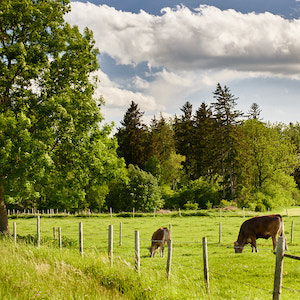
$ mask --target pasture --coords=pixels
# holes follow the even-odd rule
[[[2,256],[6,258],[1,268],[1,280],[5,283],[0,289],[1,299],[157,299],[209,299],[204,283],[202,249],[202,237],[207,237],[210,285],[210,299],[272,299],[275,264],[275,256],[272,251],[272,240],[257,239],[258,253],[251,253],[251,247],[247,245],[242,254],[234,254],[233,243],[237,237],[240,226],[244,220],[256,214],[247,212],[244,219],[242,211],[222,211],[221,216],[217,210],[198,212],[183,213],[180,218],[177,213],[165,214],[121,217],[116,215],[102,215],[89,217],[73,216],[66,217],[62,216],[55,217],[41,216],[41,245],[38,249],[34,244],[28,242],[24,246],[23,237],[36,234],[36,218],[9,218],[10,229],[16,221],[19,243],[15,246],[13,241],[3,241],[1,247]],[[154,258],[150,258],[148,249],[152,233],[160,226],[168,226],[172,224],[173,255],[170,279],[166,279],[167,248],[163,259],[158,252]],[[281,299],[293,299],[300,298],[300,262],[285,258],[282,295]],[[287,218],[285,211],[276,211],[284,216],[285,228],[290,254],[300,255],[300,216],[299,209],[291,209]],[[134,237],[134,230],[140,230],[141,271],[138,275],[134,269],[135,260]],[[113,266],[110,266],[108,255],[108,225],[113,225],[114,233],[114,243]],[[53,227],[62,227],[63,250],[59,250],[57,240],[53,242]],[[84,257],[80,257],[78,237],[79,222],[83,222]],[[290,244],[291,222],[294,221],[293,243]],[[122,245],[120,246],[119,234],[120,222],[122,222]],[[222,230],[221,243],[219,243],[219,229],[220,221]]]

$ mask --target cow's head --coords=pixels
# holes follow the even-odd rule
[[[235,253],[242,253],[243,251],[244,246],[240,244],[236,241],[234,243],[234,247]]]
[[[155,243],[154,245],[153,245],[150,247],[148,249],[150,253],[150,257],[154,257],[158,247]]]

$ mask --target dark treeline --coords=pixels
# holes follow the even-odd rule
[[[299,198],[299,166],[300,124],[272,124],[263,122],[260,117],[261,110],[255,102],[246,114],[236,109],[238,98],[233,95],[228,87],[218,84],[213,94],[214,101],[209,105],[204,101],[194,113],[191,103],[186,102],[181,109],[181,115],[168,120],[162,116],[153,118],[149,127],[142,122],[143,114],[136,103],[132,102],[126,113],[116,136],[118,140],[118,155],[124,158],[127,166],[131,166],[152,174],[161,188],[165,208],[204,208],[221,205],[236,204],[260,211],[280,206],[296,204]]]

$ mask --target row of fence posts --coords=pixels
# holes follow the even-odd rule
[[[38,215],[42,214],[42,215],[46,214],[50,216],[50,217],[54,215],[56,210],[56,214],[59,214],[58,209],[54,210],[55,209],[49,209],[45,211],[44,210],[40,211],[39,210],[31,209],[31,213],[30,210],[25,211],[24,209],[23,214],[31,214]],[[8,210],[8,215],[18,215],[22,214],[22,212],[18,210],[13,209],[12,212],[9,208]],[[113,209],[114,208],[110,207],[109,212],[111,217],[113,217]],[[84,213],[87,213],[90,217],[92,213],[90,209],[88,209],[88,211]],[[133,208],[132,213],[133,219],[135,216],[135,208]],[[222,210],[223,209],[219,208],[219,215],[221,218],[222,214]],[[70,212],[66,212],[66,210],[63,211],[64,215],[70,215]],[[181,210],[179,207],[178,212],[179,217],[181,217]],[[243,207],[243,217],[245,217],[245,207]],[[154,211],[153,214],[155,218],[156,216],[156,210],[154,207]],[[288,218],[288,209],[286,209],[286,215]],[[80,213],[78,212],[74,214],[83,214],[83,212]],[[268,212],[270,212],[270,208],[268,208]]]
[[[80,221],[79,226],[79,238],[80,252],[83,256],[83,225]],[[40,246],[40,240],[41,242],[40,233],[40,216],[37,216],[37,245]],[[109,227],[109,239],[111,245],[108,252],[110,253],[112,249],[112,241],[110,241],[112,237],[113,233],[113,228],[111,224]],[[59,226],[58,231],[59,248],[61,249],[62,247],[62,240],[61,229]],[[219,244],[223,243],[222,242],[222,222],[219,222]],[[122,222],[120,222],[119,235],[119,245],[122,246]],[[290,242],[293,243],[294,223],[292,220],[291,225],[291,233]],[[13,235],[15,242],[17,237],[16,228],[16,222],[14,222],[13,225]],[[54,239],[56,239],[56,235],[55,230],[56,232],[55,226],[53,229],[53,233]],[[170,232],[172,224],[170,224]]]
[[[285,241],[285,237],[278,237],[278,244],[276,254],[276,262],[274,280],[273,296],[273,300],[279,300],[281,295],[283,260],[284,256],[295,259],[300,260],[300,257],[284,254]],[[202,240],[203,250],[203,259],[204,279],[207,292],[209,295],[209,271],[208,262],[207,239],[205,236]],[[135,268],[136,272],[140,274],[140,243],[139,230],[135,230]],[[110,262],[111,267],[113,264],[113,225],[109,225],[108,236],[108,255]],[[168,253],[166,273],[168,278],[169,278],[171,274],[172,248],[173,244],[171,239],[168,242]],[[83,241],[83,224],[81,221],[79,224],[79,250],[82,257],[84,256]],[[40,216],[37,216],[37,246],[40,247],[41,236],[40,235]],[[14,222],[13,227],[13,235],[15,243],[17,242],[17,231],[16,222]],[[62,249],[62,240],[61,229],[59,226],[58,230],[59,240],[59,248]],[[122,244],[122,222],[120,222],[120,247]],[[221,243],[221,231],[222,233],[221,221],[219,224],[219,243]],[[292,221],[291,230],[291,242],[293,242],[293,235],[294,221]],[[56,238],[56,230],[54,226],[53,231],[54,240]],[[171,234],[172,228],[172,224],[169,224],[170,235]]]
[[[80,252],[83,256],[83,225],[80,221],[79,226],[79,238]],[[40,236],[40,216],[37,216],[37,245],[40,246],[41,237]],[[109,254],[112,250],[112,241],[110,241],[112,238],[113,233],[113,229],[112,225],[109,225],[109,244],[111,244],[111,246],[109,246]],[[219,222],[219,244],[223,243],[222,242],[222,222]],[[62,247],[62,240],[61,229],[59,226],[58,231],[58,236],[60,250]],[[120,222],[119,235],[119,245],[122,246],[122,222]],[[290,242],[293,243],[294,225],[294,221],[292,221],[291,224],[291,233]],[[16,243],[17,236],[16,227],[16,222],[14,222],[13,225],[13,236]],[[53,234],[55,240],[56,238],[56,231],[55,226],[53,229]],[[170,232],[172,224],[169,224],[170,228]]]

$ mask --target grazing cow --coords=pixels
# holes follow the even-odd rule
[[[276,235],[284,236],[284,224],[281,215],[277,214],[278,215],[271,215],[254,217],[245,221],[241,226],[240,229],[237,241],[234,244],[235,253],[242,253],[245,244],[251,243],[252,251],[253,253],[254,251],[258,252],[256,244],[256,238],[262,238],[267,239],[272,237],[273,247],[274,252],[277,244]]]
[[[150,248],[148,248],[150,252],[151,257],[154,257],[157,249],[160,247],[161,257],[164,257],[164,244],[170,240],[170,233],[167,227],[162,227],[158,229],[153,233],[151,241],[152,241],[152,244]]]

